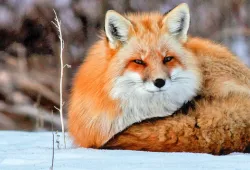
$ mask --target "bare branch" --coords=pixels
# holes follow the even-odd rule
[[[58,30],[59,28],[55,22],[53,21],[51,21]]]
[[[54,107],[55,109],[59,111],[61,110],[55,106]]]
[[[53,21],[52,23],[57,26],[55,27],[58,29],[60,44],[60,62],[61,66],[60,64],[61,69],[60,84],[60,109],[59,109],[61,120],[62,130],[64,141],[64,148],[66,148],[66,144],[65,133],[63,121],[63,92],[62,88],[63,80],[63,71],[64,67],[63,60],[63,54],[64,42],[62,37],[61,22],[58,18],[55,10],[53,9],[55,16],[55,24]]]
[[[65,64],[63,68],[68,67],[66,68],[71,68],[71,65],[67,64]]]

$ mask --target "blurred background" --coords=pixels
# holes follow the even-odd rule
[[[65,102],[64,109],[65,124],[67,124],[67,101],[70,89],[72,77],[78,67],[81,63],[90,45],[98,39],[98,34],[103,28],[105,12],[109,9],[114,9],[121,13],[139,11],[155,11],[166,12],[181,2],[185,2],[189,4],[191,11],[191,27],[189,33],[195,36],[200,36],[214,40],[229,47],[233,52],[237,54],[246,65],[250,66],[250,0],[0,0],[0,130],[26,130],[30,131],[51,130],[51,124],[53,121],[54,129],[60,129],[60,120],[58,112],[54,107],[59,107],[60,57],[59,59],[60,45],[57,30],[51,22],[54,18],[53,8],[55,9],[62,24],[62,32],[65,43],[64,54],[64,63],[72,66],[64,69],[63,90],[63,97]]]

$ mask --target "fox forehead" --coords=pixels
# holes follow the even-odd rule
[[[161,58],[164,56],[168,55],[169,52],[174,52],[176,57],[183,56],[182,46],[178,40],[172,36],[164,26],[162,21],[165,15],[158,12],[148,12],[146,13],[128,13],[122,16],[131,22],[133,26],[130,29],[128,37],[129,37],[127,42],[121,46],[119,46],[123,48],[117,48],[116,50],[119,57],[120,54],[125,61],[130,58],[135,56],[143,60],[147,58]],[[154,55],[148,55],[152,53]]]
[[[133,29],[130,36],[132,39],[132,37],[136,37],[136,45],[142,47],[139,49],[143,49],[143,47],[147,47],[147,50],[157,49],[158,51],[162,50],[160,49],[161,45],[161,40],[163,35],[167,34],[167,32],[162,30],[162,15],[159,13],[143,13],[141,14],[133,14],[129,15],[128,13],[127,17],[131,22],[133,25]]]
[[[122,49],[121,48],[120,54],[125,54],[124,58],[128,59],[132,57],[132,58],[146,60],[156,60],[158,61],[163,59],[163,57],[168,56],[172,56],[176,57],[180,60],[182,60],[182,56],[184,55],[183,46],[172,37],[167,34],[164,34],[158,37],[154,37],[149,34],[145,34],[143,38],[137,37],[137,35],[133,36],[128,42],[126,46]]]
[[[165,56],[167,52],[172,52],[174,51],[176,55],[180,56],[183,54],[181,48],[182,48],[180,43],[174,38],[170,35],[166,29],[162,29],[163,25],[162,24],[162,19],[165,16],[158,12],[151,12],[149,13],[128,13],[125,17],[132,22],[133,26],[133,31],[131,31],[130,39],[129,44],[129,48],[134,50],[134,52],[137,52],[141,54],[142,59],[144,59],[144,57],[149,56],[146,54],[153,53],[162,54],[160,55],[150,55],[153,56]]]
[[[128,14],[124,16],[133,23],[134,30],[138,37],[143,37],[144,34],[145,36],[145,33],[151,33],[155,35],[157,35],[161,32],[162,24],[163,15],[158,12],[151,12],[149,13],[142,13],[138,14],[134,13],[128,13]]]

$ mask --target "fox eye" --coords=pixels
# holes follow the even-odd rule
[[[136,59],[132,61],[137,64],[144,65],[145,64],[143,60]]]
[[[168,57],[164,57],[163,62],[164,64],[171,61],[174,57],[172,56],[166,56]]]

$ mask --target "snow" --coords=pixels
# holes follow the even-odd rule
[[[57,145],[55,142],[55,151],[54,170],[159,170],[157,169],[180,170],[182,169],[189,170],[250,170],[250,154],[235,153],[224,156],[215,156],[207,154],[183,153],[165,153],[151,152],[133,151],[111,150],[102,150],[78,148],[73,146],[71,140],[67,136],[67,149],[57,149]],[[0,131],[0,170],[49,170],[51,165],[52,149],[52,136],[51,132],[26,132],[4,131]]]

